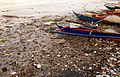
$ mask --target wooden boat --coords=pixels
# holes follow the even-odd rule
[[[113,15],[120,16],[120,13],[116,13],[107,11],[105,13],[108,15]]]
[[[105,5],[105,7],[109,9],[110,11],[114,11],[116,9],[120,9],[120,6],[109,6]]]
[[[107,15],[113,15],[120,16],[120,12],[113,12],[107,11],[103,11],[103,13],[105,13]]]
[[[113,15],[120,16],[120,12],[116,13],[118,12],[113,12],[106,10],[104,11],[103,11],[99,13],[93,12],[89,12],[95,14],[96,14],[100,16],[101,15],[102,16],[109,15]]]
[[[85,27],[84,25],[81,27],[75,27],[77,28],[73,27],[75,28],[65,27],[61,26],[57,24],[57,25],[59,29],[60,30],[54,31],[49,31],[52,33],[66,34],[69,35],[81,36],[90,37],[100,38],[104,39],[108,39],[113,40],[120,41],[120,35],[119,31],[112,31],[114,32],[105,31],[97,29],[94,29],[94,27]]]
[[[73,12],[76,16],[78,18],[83,20],[92,21],[94,22],[107,24],[111,25],[115,25],[120,26],[120,23],[112,22],[104,20],[104,18],[105,18],[109,15],[101,15],[103,16],[99,15],[96,15],[94,14],[90,16],[88,16],[81,14],[75,13],[73,10]]]

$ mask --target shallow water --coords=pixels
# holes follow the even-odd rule
[[[105,9],[105,7],[103,6],[106,2],[110,2],[110,1],[106,0],[63,0],[65,1],[61,0],[0,0],[0,7],[1,5],[0,11],[0,15],[6,14],[22,16],[36,16],[51,15],[61,15],[71,13],[72,10],[79,11],[79,12],[82,11],[90,10],[94,11],[92,10],[96,11],[100,9]],[[113,1],[115,2],[117,2],[117,1]],[[112,2],[113,2],[112,0],[111,3]]]

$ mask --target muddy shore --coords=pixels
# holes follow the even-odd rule
[[[22,17],[7,15],[2,15],[0,18],[0,52],[0,76],[3,77],[94,77],[97,75],[106,75],[106,77],[108,77],[114,75],[108,72],[116,70],[120,70],[119,65],[120,67],[120,50],[119,52],[120,47],[120,43],[116,41],[106,40],[94,38],[82,37],[65,35],[48,33],[51,30],[56,30],[57,28],[54,23],[58,23],[61,25],[69,24],[64,20],[70,18],[74,16],[58,16],[60,15],[52,16],[46,16],[42,17],[39,19],[37,19],[33,17]],[[118,72],[111,72],[116,75],[120,73]],[[110,28],[115,28],[112,26],[110,26]]]

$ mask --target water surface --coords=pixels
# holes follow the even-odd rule
[[[92,10],[96,11],[101,9],[105,9],[105,7],[103,5],[107,2],[111,2],[108,0],[0,0],[0,15],[7,14],[13,15],[28,16],[36,16],[51,15],[61,15],[71,13],[73,9],[74,10],[79,12],[84,11],[90,10],[94,11]],[[113,1],[116,2],[118,1]]]

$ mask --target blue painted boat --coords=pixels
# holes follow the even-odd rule
[[[77,18],[89,21],[93,21],[94,22],[107,24],[111,25],[115,25],[120,26],[120,23],[111,22],[103,20],[105,17],[100,17],[102,16],[97,17],[93,17],[85,16],[81,14],[75,13],[73,10],[73,12],[76,16]]]
[[[55,31],[51,31],[49,32],[54,33],[64,34],[71,35],[79,36],[92,37],[105,39],[108,39],[113,40],[120,41],[120,35],[119,31],[113,32],[104,31],[96,29],[93,28],[95,27],[85,27],[85,26],[73,28],[68,27],[64,27],[57,24],[57,25],[59,29],[60,30]]]
[[[116,9],[120,9],[120,7],[118,6],[109,6],[105,5],[105,7],[109,9],[110,11],[114,11]]]

